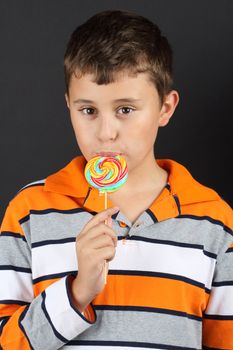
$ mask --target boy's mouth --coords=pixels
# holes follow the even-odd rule
[[[100,152],[96,153],[96,156],[107,157],[113,157],[117,155],[121,155],[121,153],[119,152],[111,152],[105,151],[107,152]]]

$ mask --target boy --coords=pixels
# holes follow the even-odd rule
[[[75,158],[64,168],[43,180],[25,186],[9,204],[1,228],[0,260],[1,286],[0,294],[1,346],[3,350],[52,349],[111,349],[115,348],[194,349],[233,349],[233,224],[232,211],[216,192],[196,182],[183,166],[172,160],[155,160],[154,145],[158,128],[166,125],[174,112],[179,100],[179,95],[172,87],[172,51],[166,38],[162,36],[158,27],[142,16],[122,11],[105,11],[94,16],[74,31],[67,46],[64,62],[67,91],[65,96],[76,138],[82,155]],[[84,177],[84,168],[87,161],[96,155],[104,156],[120,154],[125,157],[129,171],[127,182],[117,191],[108,195],[110,208],[103,211],[103,197],[99,196],[98,190],[90,188]],[[107,285],[104,284],[104,261],[108,264]]]

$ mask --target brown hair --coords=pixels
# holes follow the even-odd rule
[[[67,45],[64,57],[64,69],[66,89],[67,94],[69,94],[69,86],[72,73],[77,77],[81,77],[85,74],[94,74],[94,82],[98,84],[107,84],[115,81],[116,73],[126,72],[133,77],[139,73],[148,73],[149,81],[155,84],[162,104],[166,94],[172,89],[173,80],[172,73],[172,50],[166,37],[162,36],[160,30],[156,24],[152,23],[149,19],[131,12],[118,10],[108,10],[96,14],[90,18],[84,23],[76,28],[72,34]]]

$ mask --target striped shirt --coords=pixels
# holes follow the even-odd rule
[[[114,215],[112,226],[118,237],[115,258],[110,262],[106,286],[90,303],[82,315],[73,304],[70,291],[70,283],[78,271],[75,244],[76,237],[91,218],[104,207],[104,198],[99,195],[98,190],[89,188],[84,176],[85,158],[79,155],[62,169],[43,180],[24,186],[9,203],[1,226],[0,245],[0,343],[3,350],[101,349],[110,350],[122,348],[126,350],[136,349],[233,349],[233,216],[231,208],[223,201],[215,191],[198,183],[182,165],[172,160],[157,160],[158,164],[168,172],[168,184],[147,210],[143,211],[133,225],[120,211]]]

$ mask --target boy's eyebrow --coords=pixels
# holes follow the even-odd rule
[[[117,99],[112,101],[112,103],[119,102],[117,103],[122,102],[138,102],[142,101],[140,99],[128,98],[120,98],[122,99]],[[95,103],[94,101],[86,99],[78,99],[72,102],[75,104],[82,103]]]

